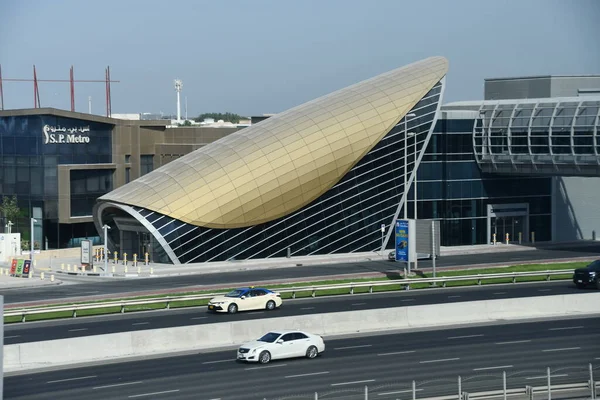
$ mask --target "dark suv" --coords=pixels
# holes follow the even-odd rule
[[[578,288],[583,288],[589,285],[600,289],[600,260],[597,260],[583,268],[575,269],[573,277],[573,281]]]

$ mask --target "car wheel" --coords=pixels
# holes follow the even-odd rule
[[[259,357],[259,361],[261,364],[265,364],[269,363],[271,359],[271,355],[269,351],[264,351],[260,353]]]
[[[238,307],[237,304],[233,303],[229,305],[227,310],[229,314],[234,314],[238,311]]]
[[[273,300],[269,300],[266,304],[266,309],[270,311],[274,310],[276,307],[276,305],[274,301]]]
[[[315,346],[311,346],[307,349],[306,353],[306,357],[310,359],[313,359],[317,357],[318,355],[318,350]]]

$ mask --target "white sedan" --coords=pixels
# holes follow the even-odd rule
[[[211,299],[208,304],[208,311],[221,312],[226,312],[232,314],[241,311],[264,309],[271,311],[281,306],[282,302],[280,293],[263,288],[247,287],[233,290],[223,296],[219,296]]]
[[[321,353],[325,351],[325,343],[321,336],[301,331],[278,331],[276,332],[270,332],[266,334],[258,340],[241,345],[237,353],[237,360],[251,362],[258,362],[262,364],[267,364],[272,360],[299,357],[306,357],[310,359],[314,359]]]

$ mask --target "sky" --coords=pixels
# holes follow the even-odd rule
[[[232,112],[247,116],[276,113],[379,74],[431,56],[444,56],[450,61],[444,102],[482,99],[484,78],[531,75],[564,74],[600,74],[600,0],[274,0],[85,0],[0,0],[0,65],[3,78],[32,78],[35,63],[38,79],[69,79],[69,70],[72,64],[76,79],[104,79],[105,68],[110,65],[112,83],[112,113],[176,113],[176,95],[173,82],[177,77],[183,81],[182,114],[187,110],[190,118],[205,112]],[[105,114],[105,87],[103,83],[75,83],[76,111],[88,112],[88,96],[92,97],[92,114]],[[33,108],[33,83],[4,81],[4,108]],[[44,83],[39,86],[41,106],[70,109],[69,83]]]

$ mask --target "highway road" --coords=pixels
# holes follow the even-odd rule
[[[106,295],[122,295],[133,292],[150,292],[178,288],[192,288],[197,290],[208,285],[226,285],[249,284],[268,281],[281,281],[286,279],[320,277],[371,272],[385,273],[398,266],[391,262],[380,260],[369,262],[305,266],[286,268],[241,271],[156,278],[132,279],[115,279],[99,278],[103,281],[25,289],[7,290],[3,293],[6,304],[70,298],[90,298]],[[579,257],[600,257],[600,244],[571,247],[556,247],[552,249],[540,249],[524,251],[443,256],[437,262],[437,267],[444,268],[482,264],[508,263],[515,264],[537,260],[561,260]],[[426,269],[431,268],[431,260],[421,260],[418,268]]]
[[[546,381],[546,367],[550,367],[552,383],[585,382],[588,378],[588,364],[593,363],[596,380],[600,377],[600,318],[582,318],[514,324],[379,335],[340,339],[326,339],[327,350],[315,360],[299,359],[274,361],[264,366],[235,362],[235,350],[203,353],[167,358],[108,364],[4,377],[4,398],[25,400],[44,399],[79,400],[107,399],[232,400],[270,400],[281,399],[312,400],[317,390],[320,399],[353,400],[364,399],[364,387],[368,386],[371,399],[408,399],[415,379],[418,398],[457,393],[457,375],[462,376],[462,390],[469,392],[502,388],[502,371],[506,371],[508,388],[545,385]]]
[[[234,315],[208,313],[205,307],[141,312],[94,317],[85,317],[53,321],[29,322],[5,325],[4,344],[11,344],[121,332],[193,325],[309,314],[384,308],[482,300],[567,294],[575,295],[584,292],[593,292],[595,289],[579,290],[570,282],[562,281],[548,282],[476,286],[468,287],[442,288],[381,293],[346,295],[342,296],[285,300],[283,307],[274,311],[263,311],[241,312]]]

